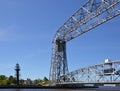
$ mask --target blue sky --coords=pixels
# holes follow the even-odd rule
[[[38,78],[42,78],[45,76],[49,77],[49,73],[51,60],[52,50],[52,40],[57,29],[85,2],[85,0],[0,0],[0,74],[4,74],[8,76],[11,75],[15,75],[15,70],[14,72],[15,64],[19,63],[21,67],[21,78],[25,78],[23,79],[29,78],[33,79]],[[120,35],[119,37],[120,32],[119,28],[120,22],[120,16],[102,25],[83,35],[67,43],[68,64],[69,68],[70,71],[83,67],[95,64],[103,63],[104,59],[108,58],[112,60],[119,60],[120,58],[119,51],[120,53]]]

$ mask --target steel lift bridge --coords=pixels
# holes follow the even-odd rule
[[[93,83],[115,83],[120,82],[120,61],[109,61],[99,65],[96,65],[80,69],[70,72],[68,70],[67,60],[66,49],[66,43],[71,40],[87,32],[104,23],[110,20],[119,15],[120,15],[120,0],[87,0],[87,1],[84,5],[80,7],[80,9],[73,14],[57,31],[53,40],[52,56],[50,72],[50,79],[54,85],[59,84],[68,84]]]

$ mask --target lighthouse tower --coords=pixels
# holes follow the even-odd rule
[[[16,80],[17,80],[16,84],[19,85],[19,79],[20,73],[19,75],[20,67],[18,63],[17,63],[15,67],[16,75]]]

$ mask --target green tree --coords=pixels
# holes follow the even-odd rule
[[[43,81],[46,82],[48,81],[48,78],[46,77],[44,77]]]
[[[16,84],[16,80],[15,77],[11,76],[9,76],[8,80],[8,84]]]
[[[8,78],[4,75],[0,75],[0,80],[6,80]]]
[[[35,85],[43,85],[43,80],[38,78],[39,79],[35,79],[34,82]]]
[[[47,77],[44,77],[43,80],[44,81],[43,85],[48,85],[50,82]]]
[[[7,77],[4,75],[0,75],[0,85],[6,85],[7,83]]]

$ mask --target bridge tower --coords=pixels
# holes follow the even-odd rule
[[[57,39],[53,41],[53,48],[54,46],[53,51],[53,56],[52,60],[53,60],[55,61],[52,61],[51,66],[51,76],[50,76],[53,82],[54,79],[54,82],[59,82],[60,80],[60,76],[62,76],[68,73],[68,67],[66,53],[66,42],[63,40]]]

